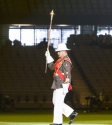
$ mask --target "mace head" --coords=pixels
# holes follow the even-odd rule
[[[55,15],[54,14],[53,9],[50,13],[51,16]]]

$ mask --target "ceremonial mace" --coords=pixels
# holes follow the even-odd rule
[[[50,13],[51,17],[50,22],[50,26],[48,36],[47,51],[49,51],[50,40],[50,36],[52,24],[53,16],[54,14],[53,9]],[[47,61],[46,59],[46,63],[45,74],[47,71]]]

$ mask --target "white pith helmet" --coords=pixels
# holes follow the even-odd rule
[[[69,50],[71,50],[67,48],[66,44],[62,43],[59,43],[56,50],[55,49],[56,53],[58,51]]]

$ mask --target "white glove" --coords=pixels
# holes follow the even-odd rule
[[[54,60],[51,56],[49,51],[46,51],[45,54],[47,63],[50,63],[54,61]]]
[[[69,83],[64,83],[63,85],[62,83],[63,89],[63,93],[65,96],[68,92],[68,89]]]

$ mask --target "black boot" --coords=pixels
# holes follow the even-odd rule
[[[69,124],[70,124],[74,121],[75,117],[79,114],[77,112],[73,112],[70,116],[70,120]]]

